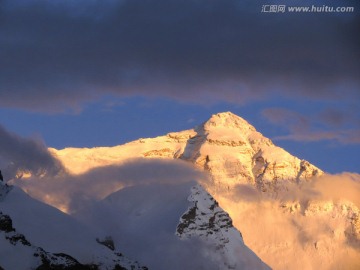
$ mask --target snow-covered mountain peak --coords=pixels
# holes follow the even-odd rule
[[[240,129],[244,131],[256,131],[255,128],[244,119],[230,112],[221,112],[223,113],[219,113],[212,115],[210,119],[204,123],[204,129],[207,130],[211,130],[215,128],[235,128]]]
[[[119,164],[129,159],[142,158],[181,159],[194,164],[199,168],[210,172],[217,189],[219,186],[227,188],[240,183],[250,183],[265,191],[274,188],[273,186],[278,184],[279,180],[289,180],[297,182],[310,179],[315,175],[321,175],[322,171],[311,164],[292,155],[283,149],[274,145],[272,141],[263,135],[244,119],[230,112],[223,112],[211,116],[209,120],[193,129],[177,132],[173,132],[154,138],[140,139],[126,144],[113,147],[81,148],[76,148],[59,150],[51,149],[51,153],[58,158],[69,172],[76,174],[83,173],[93,168],[110,165]]]
[[[186,133],[190,136],[185,143],[184,150],[180,149],[177,151],[178,155],[174,156],[193,163],[199,167],[210,172],[215,183],[211,184],[210,190],[228,189],[238,184],[252,184],[263,191],[276,191],[282,184],[283,180],[288,180],[294,182],[300,182],[304,180],[310,180],[313,176],[322,174],[322,171],[305,160],[301,160],[279,147],[273,144],[271,140],[263,135],[244,119],[230,112],[225,112],[212,115],[211,118],[202,125],[194,129],[197,134]],[[177,133],[173,133],[172,137],[177,138]]]
[[[230,112],[225,112],[212,115],[201,127],[197,129],[199,135],[205,135],[208,142],[212,144],[222,145],[229,146],[245,146],[252,149],[253,151],[257,152],[264,147],[270,146],[274,145],[272,141],[264,136],[259,132],[248,122],[244,119]]]

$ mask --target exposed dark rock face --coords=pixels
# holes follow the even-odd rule
[[[0,202],[5,198],[7,194],[11,191],[12,188],[13,187],[6,184],[4,184],[1,180],[0,183]]]
[[[241,233],[233,226],[231,217],[221,208],[216,200],[200,185],[196,185],[191,190],[191,194],[188,198],[188,200],[191,204],[187,211],[182,215],[176,230],[176,235],[181,239],[196,238],[208,244],[209,252],[213,252],[214,257],[220,255],[222,259],[220,264],[219,269],[239,269],[239,262],[233,258],[238,258],[240,249],[244,251],[247,249],[245,245]],[[263,269],[267,269],[264,265]]]
[[[11,233],[13,234],[8,234],[5,238],[13,245],[15,245],[19,243],[25,246],[32,246],[28,240],[27,240],[23,234],[15,233]]]
[[[193,206],[190,207],[182,216],[176,230],[177,235],[181,237],[194,235],[203,236],[211,235],[221,231],[226,232],[230,229],[234,229],[230,216],[224,211],[220,208],[217,201],[212,198],[210,194],[209,194],[199,186],[197,186],[192,189],[192,194],[189,198],[189,202],[193,202]]]
[[[38,270],[48,270],[46,269],[53,270],[96,270],[99,268],[95,265],[86,265],[80,264],[77,260],[70,256],[66,254],[60,253],[50,253],[45,251],[41,248],[37,248],[37,250],[34,254],[35,257],[39,257],[41,260],[41,265],[40,265],[35,269]]]
[[[185,229],[188,228],[191,224],[195,224],[196,212],[197,207],[196,206],[192,206],[194,207],[189,208],[187,212],[182,215],[181,220],[177,227],[177,232],[180,236],[181,235],[183,234]]]
[[[105,246],[111,250],[114,251],[115,249],[115,245],[113,239],[112,240],[111,236],[108,236],[106,237],[102,240],[101,241],[98,237],[96,240],[99,244],[101,244]]]
[[[15,230],[12,226],[12,222],[11,218],[7,215],[3,215],[2,211],[1,213],[0,211],[0,231],[3,231],[7,233],[10,232],[15,231]]]

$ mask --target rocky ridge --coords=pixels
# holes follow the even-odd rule
[[[250,265],[242,266],[241,264],[241,256],[246,257],[246,261],[258,260],[257,256],[249,249],[245,245],[241,233],[233,226],[231,217],[221,208],[216,200],[199,185],[197,185],[191,188],[191,194],[188,198],[190,205],[188,209],[181,217],[176,230],[176,235],[181,239],[186,239],[196,237],[208,243],[213,249],[213,257],[219,256],[222,257],[223,264],[220,269],[251,269]],[[257,262],[257,268],[260,269],[271,269],[263,263],[262,265]]]
[[[189,208],[181,217],[175,233],[182,239],[194,237],[198,237],[203,240],[209,241],[213,243],[216,251],[226,258],[224,261],[224,269],[236,269],[236,263],[233,262],[228,253],[232,249],[228,246],[232,244],[238,245],[244,245],[244,243],[240,232],[233,227],[231,219],[227,213],[221,209],[216,201],[199,185],[192,187],[191,194],[188,199],[191,204]]]
[[[181,238],[196,236],[202,237],[213,238],[217,244],[217,249],[222,249],[230,240],[230,234],[235,234],[231,236],[238,239],[239,243],[244,243],[240,232],[233,227],[231,219],[227,213],[219,207],[219,205],[200,185],[196,185],[191,190],[191,194],[187,200],[192,204],[188,210],[183,214],[177,227],[176,234]]]

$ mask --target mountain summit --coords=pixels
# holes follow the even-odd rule
[[[223,113],[218,113],[211,116],[203,125],[209,128],[214,127],[221,127],[236,128],[241,129],[245,132],[248,130],[255,131],[255,128],[244,119],[230,112],[221,112]]]
[[[271,140],[265,137],[244,119],[229,112],[212,115],[212,117],[202,125],[193,130],[197,133],[187,140],[184,150],[180,158],[193,162],[198,166],[210,172],[215,182],[228,188],[240,183],[250,183],[264,191],[271,190],[275,190],[281,186],[281,181],[292,181],[299,182],[311,179],[313,176],[322,174],[323,172],[305,160],[301,160],[293,156],[280,147],[275,146]],[[174,138],[183,136],[183,132],[167,135]]]

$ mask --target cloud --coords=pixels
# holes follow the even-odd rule
[[[308,129],[310,125],[310,120],[306,116],[302,115],[301,114],[291,110],[283,108],[267,108],[262,111],[262,115],[271,123],[274,124],[288,127],[290,130],[294,131],[298,130],[299,131],[306,129]]]
[[[195,119],[194,118],[190,118],[185,122],[190,123],[194,123],[195,121]]]
[[[262,4],[251,1],[239,2],[234,0],[216,1],[168,1],[162,0],[134,1],[125,0],[121,1],[78,1],[74,3],[66,1],[2,1],[0,5],[1,18],[0,25],[0,70],[0,103],[2,107],[13,107],[37,110],[62,111],[68,108],[79,109],[82,103],[105,94],[124,96],[140,95],[147,96],[162,96],[198,103],[223,101],[242,103],[276,94],[284,96],[320,99],[328,98],[351,101],[359,98],[359,40],[358,34],[359,17],[355,14],[324,14],[315,14],[283,14],[271,17],[260,12]],[[298,1],[303,5],[308,2]],[[359,5],[357,0],[352,5]]]
[[[97,168],[80,175],[71,175],[64,173],[55,177],[48,177],[39,178],[35,176],[25,180],[19,179],[13,181],[13,183],[19,186],[33,197],[56,207],[65,212],[75,212],[84,207],[104,198],[115,191],[131,186],[157,184],[177,184],[186,183],[207,177],[205,174],[195,169],[189,164],[183,161],[178,160],[148,159],[135,159],[119,165]]]
[[[335,267],[351,269],[356,269],[359,262],[359,232],[355,233],[358,222],[357,216],[360,206],[360,175],[353,173],[343,173],[334,175],[326,174],[299,185],[290,183],[276,193],[270,194],[263,193],[252,186],[240,185],[232,190],[217,194],[216,198],[221,206],[229,213],[233,220],[234,224],[242,233],[245,243],[253,250],[267,263],[274,268],[280,268],[285,265],[291,265],[291,269],[331,269]],[[325,262],[323,257],[330,258]]]
[[[151,269],[222,269],[225,262],[229,262],[229,254],[225,255],[219,250],[217,240],[204,241],[200,238],[195,237],[180,240],[175,234],[176,227],[179,223],[179,219],[191,205],[187,199],[190,194],[190,188],[195,184],[193,181],[176,183],[155,183],[144,185],[138,185],[125,188],[113,193],[90,207],[85,208],[75,214],[78,219],[97,228],[101,228],[104,235],[111,235],[117,247],[129,256],[136,258]],[[236,264],[236,269],[267,269],[253,253],[239,243],[236,257],[231,257],[232,264]]]
[[[284,135],[285,136],[277,136],[272,139],[275,140],[286,140],[302,142],[316,142],[326,140],[333,140],[343,144],[359,144],[360,142],[360,130],[349,130],[343,131],[339,130],[341,131],[322,131],[314,132],[312,131],[304,133]]]
[[[342,144],[360,144],[360,116],[356,108],[337,109],[335,108],[326,108],[318,112],[305,112],[310,114],[303,114],[284,108],[267,108],[262,111],[262,116],[272,124],[279,126],[289,132],[289,134],[274,137],[273,140],[287,140],[305,142],[314,142],[326,140],[331,141],[335,141]]]
[[[325,122],[327,124],[336,127],[340,127],[346,123],[349,118],[350,120],[353,116],[353,114],[351,114],[348,112],[338,110],[334,108],[328,108],[321,112],[319,116],[321,120]]]
[[[31,173],[34,175],[43,176],[46,174],[53,176],[62,170],[62,166],[48,151],[45,145],[39,140],[21,137],[8,131],[0,125],[0,165],[4,172],[5,180],[11,179],[18,173]]]
[[[352,202],[360,208],[360,175],[355,173],[342,173],[340,174],[331,175],[327,174],[314,180],[310,185],[310,190],[314,190],[318,191],[320,198],[326,200],[332,200],[336,201],[343,200],[347,200]]]
[[[139,185],[126,188],[112,194],[108,197],[91,207],[85,208],[82,212],[76,214],[76,217],[85,222],[103,230],[103,234],[110,234],[113,238],[117,247],[129,256],[133,257],[152,269],[217,269],[215,259],[207,255],[204,251],[208,249],[209,254],[215,247],[208,246],[203,242],[197,239],[191,239],[188,241],[181,241],[175,234],[175,230],[179,222],[179,218],[188,207],[188,203],[186,199],[190,194],[190,188],[193,182],[183,183]],[[193,257],[193,261],[188,259]]]

